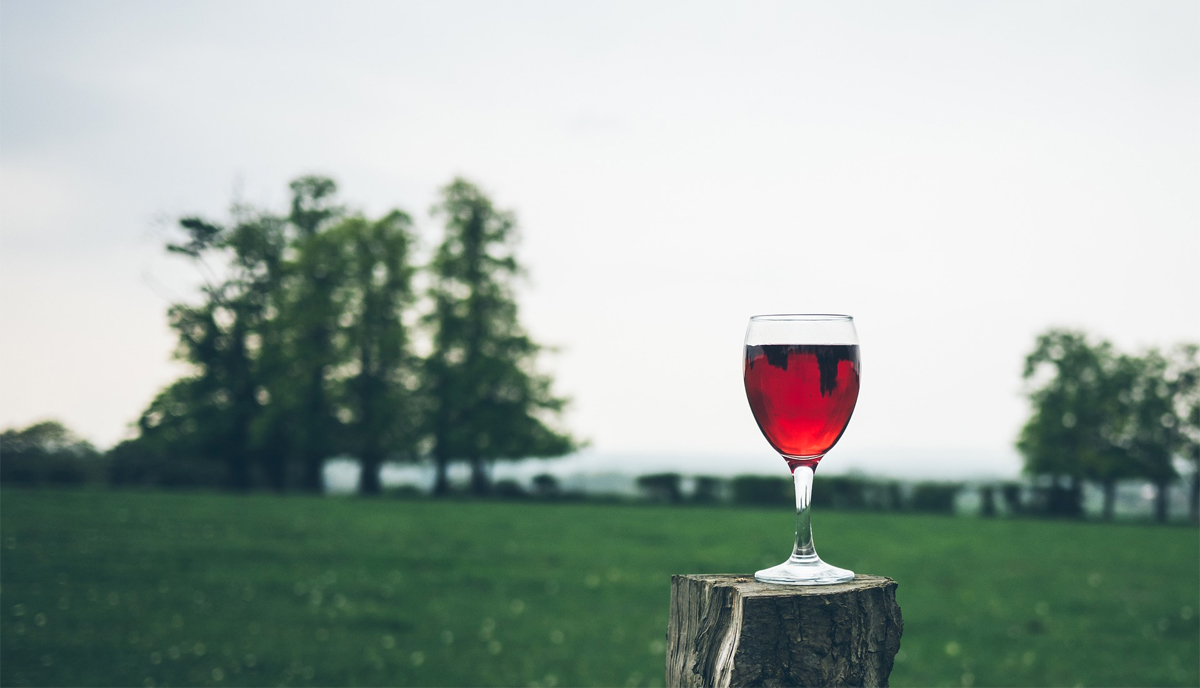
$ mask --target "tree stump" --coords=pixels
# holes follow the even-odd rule
[[[804,686],[886,686],[903,630],[901,611],[895,599],[896,583],[889,578],[859,575],[849,583],[819,586],[785,586],[758,582],[750,575],[677,575],[672,578],[666,674],[667,687]]]

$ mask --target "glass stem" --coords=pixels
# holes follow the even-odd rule
[[[799,465],[793,472],[796,502],[796,521],[795,542],[792,560],[810,561],[819,559],[816,553],[811,530],[811,500],[814,472],[812,467],[805,465]]]

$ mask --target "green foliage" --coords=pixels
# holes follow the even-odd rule
[[[1018,447],[1026,459],[1026,468],[1029,473],[1077,478],[1104,479],[1130,477],[1137,472],[1114,440],[1123,432],[1124,419],[1118,394],[1130,383],[1129,373],[1108,342],[1091,343],[1083,333],[1060,330],[1053,330],[1040,336],[1025,362],[1024,374],[1025,380],[1034,380],[1029,396],[1034,412],[1021,431]],[[1048,373],[1050,378],[1039,386],[1035,378]]]
[[[961,484],[953,483],[931,482],[922,482],[914,485],[911,501],[911,509],[917,512],[947,514],[953,514],[955,510],[955,500],[962,488]]]
[[[125,440],[113,447],[108,453],[112,465],[110,478],[113,485],[122,487],[133,486],[142,486],[175,489],[215,489],[227,485],[226,473],[222,466],[206,457],[188,453],[168,454],[162,452],[181,450],[183,448],[166,445],[156,450],[152,441],[140,438],[136,440]]]
[[[493,488],[493,495],[502,499],[522,499],[530,496],[518,481],[510,479],[505,479],[496,482]]]
[[[898,481],[872,479],[859,476],[818,476],[814,477],[812,493],[813,507],[818,513],[828,510],[911,511],[954,514],[956,497],[962,485],[951,483],[918,482],[907,496]],[[794,504],[794,488],[791,480],[783,477],[745,475],[732,478],[733,504],[744,505],[780,506]]]
[[[44,421],[32,424],[22,429],[9,429],[0,434],[0,483],[7,485],[33,485],[46,484],[73,485],[104,482],[107,472],[107,462],[91,444],[81,439],[58,421]]]
[[[553,498],[561,495],[562,490],[559,480],[552,475],[544,473],[535,476],[532,480],[533,494],[542,498]]]
[[[662,686],[670,575],[678,573],[748,572],[780,561],[791,550],[791,509],[624,507],[532,502],[454,502],[118,492],[5,490],[1,501],[0,684],[13,685],[323,685]],[[905,631],[891,686],[1046,685],[1196,686],[1200,679],[1200,543],[1193,528],[819,511],[815,517],[821,554],[833,564],[897,579]]]
[[[819,509],[862,510],[883,511],[903,511],[912,507],[911,501],[904,493],[899,482],[892,480],[873,479],[864,476],[852,475],[840,476],[818,475],[814,477],[813,494],[813,507]]]
[[[639,476],[636,481],[637,485],[642,492],[649,501],[676,504],[682,502],[681,475],[677,473],[661,473]]]
[[[748,475],[734,477],[731,482],[733,503],[739,505],[768,506],[778,506],[794,504],[794,490],[791,480],[783,477]]]
[[[863,479],[852,476],[823,476],[819,478],[814,477],[813,494],[813,508],[858,509],[866,508],[866,484]]]
[[[694,479],[694,485],[691,500],[696,503],[701,504],[715,504],[722,501],[722,487],[723,481],[719,478],[711,476],[696,476]]]
[[[461,178],[444,187],[433,213],[444,220],[445,233],[430,266],[432,285],[428,295],[433,307],[426,320],[432,332],[433,350],[425,362],[425,390],[431,405],[428,425],[437,472],[434,493],[445,494],[449,488],[445,470],[451,461],[468,461],[472,470],[472,491],[482,495],[489,491],[488,465],[495,460],[561,456],[577,448],[577,442],[568,434],[551,426],[549,421],[563,410],[567,401],[551,393],[551,378],[536,371],[536,357],[540,350],[520,326],[513,282],[522,272],[512,250],[517,235],[514,214],[498,210],[478,188]]]

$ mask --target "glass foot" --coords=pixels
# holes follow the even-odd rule
[[[793,556],[782,564],[755,572],[755,579],[761,582],[788,585],[827,585],[848,582],[854,579],[855,574],[851,571],[829,565],[816,556],[808,557]]]

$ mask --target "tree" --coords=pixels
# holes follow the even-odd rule
[[[1155,485],[1155,519],[1164,523],[1168,516],[1168,492],[1170,484],[1179,477],[1173,460],[1186,449],[1187,438],[1181,431],[1186,421],[1180,417],[1177,397],[1179,378],[1172,373],[1170,361],[1158,349],[1150,349],[1143,357],[1131,358],[1129,365],[1134,370],[1133,385],[1127,393],[1130,412],[1130,427],[1122,441],[1137,464],[1140,474]]]
[[[566,433],[552,428],[548,422],[563,410],[566,401],[552,393],[550,377],[538,373],[534,366],[541,347],[532,341],[519,324],[512,283],[522,272],[512,252],[517,230],[513,214],[495,209],[491,201],[475,186],[459,178],[441,190],[441,199],[434,209],[434,215],[444,218],[445,235],[432,260],[431,313],[426,320],[432,329],[432,351],[424,366],[431,409],[430,427],[436,471],[435,495],[448,492],[447,467],[451,461],[462,460],[470,464],[472,492],[485,495],[489,488],[488,465],[495,460],[559,456],[573,450],[577,443]]]
[[[1188,498],[1190,519],[1194,522],[1200,522],[1200,361],[1198,355],[1200,348],[1197,344],[1186,343],[1175,347],[1170,358],[1175,406],[1176,426],[1180,455],[1192,464],[1192,475]]]
[[[377,494],[381,491],[380,468],[388,454],[406,454],[408,459],[414,460],[420,431],[416,361],[408,349],[409,334],[404,321],[406,311],[413,302],[412,280],[413,270],[408,259],[414,240],[411,230],[411,218],[403,212],[393,211],[374,223],[358,216],[348,218],[332,231],[335,240],[346,249],[346,311],[345,342],[356,373],[346,380],[345,388],[348,414],[353,417],[350,447],[361,460],[360,493]]]
[[[239,356],[244,361],[238,372],[244,373],[235,398],[239,399],[238,439],[244,438],[250,454],[261,467],[268,484],[278,492],[286,488],[290,443],[286,424],[276,410],[279,404],[272,405],[272,390],[278,387],[287,374],[282,330],[278,315],[286,300],[284,285],[290,236],[287,220],[271,213],[235,204],[234,211],[236,222],[225,238],[224,244],[233,251],[233,280],[239,296],[235,306],[236,319],[243,324],[234,334]]]
[[[167,250],[193,259],[208,277],[201,289],[202,303],[172,305],[168,318],[180,337],[176,355],[194,366],[193,380],[173,392],[173,404],[186,404],[184,415],[202,419],[194,428],[201,433],[191,443],[194,449],[226,465],[226,485],[243,491],[253,484],[252,467],[258,454],[263,453],[271,481],[281,487],[283,469],[276,444],[260,441],[267,376],[274,371],[261,365],[264,335],[270,328],[267,322],[280,305],[284,258],[288,238],[284,223],[276,216],[234,203],[230,225],[217,224],[198,217],[185,217],[179,221],[185,241],[167,244]],[[142,415],[141,428],[152,432],[163,412]],[[222,260],[219,273],[206,262],[211,259]]]
[[[296,258],[288,263],[287,288],[281,318],[290,338],[290,361],[288,381],[283,385],[289,404],[287,411],[292,420],[293,446],[301,469],[300,488],[319,493],[323,488],[324,460],[334,452],[339,425],[335,409],[332,374],[337,365],[344,361],[345,347],[338,347],[335,339],[343,305],[338,299],[345,262],[336,234],[326,231],[345,210],[335,203],[336,185],[331,179],[315,176],[298,178],[289,185],[292,191],[291,209],[288,220],[298,233],[292,243]]]
[[[1034,412],[1021,431],[1017,445],[1025,460],[1026,472],[1050,476],[1052,481],[1047,508],[1053,515],[1082,516],[1081,481],[1086,478],[1097,480],[1105,487],[1105,514],[1110,517],[1116,480],[1131,470],[1109,438],[1113,433],[1115,391],[1110,383],[1114,356],[1110,342],[1092,344],[1082,332],[1051,330],[1038,337],[1034,349],[1026,358],[1023,376],[1030,386],[1028,393]]]

